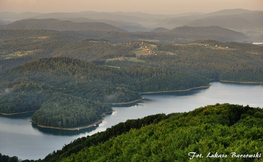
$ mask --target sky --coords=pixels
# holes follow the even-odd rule
[[[109,12],[137,12],[157,14],[174,14],[192,12],[201,12],[205,13],[217,11],[225,9],[234,9],[239,8],[251,10],[263,10],[263,0],[0,0],[0,12],[14,12],[18,13],[27,12],[39,12],[43,13],[58,12],[75,12],[86,11]]]

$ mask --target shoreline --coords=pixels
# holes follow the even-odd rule
[[[212,85],[209,84],[208,86],[203,86],[195,87],[187,89],[181,90],[176,90],[166,91],[162,91],[148,92],[142,92],[138,94],[143,94],[141,95],[146,94],[151,94],[160,93],[175,92],[181,92],[188,91],[196,89],[201,89],[208,88]]]
[[[92,124],[85,126],[76,127],[72,128],[62,128],[58,127],[46,126],[41,125],[32,120],[30,120],[31,122],[35,124],[39,127],[44,128],[54,129],[61,130],[69,130],[71,131],[84,129],[93,127],[97,125],[98,124],[102,123],[103,119],[101,119],[96,122]],[[103,113],[102,116],[105,116],[110,113],[114,112],[114,110],[110,111],[108,111]]]
[[[76,130],[80,130],[83,129],[90,128],[97,125],[98,124],[99,124],[103,121],[101,118],[100,120],[94,123],[87,126],[78,127],[70,128],[62,128],[58,127],[46,126],[40,125],[32,120],[30,120],[31,122],[35,124],[39,127],[44,128],[54,129],[61,130],[74,130],[72,131]]]
[[[61,130],[78,130],[90,128],[95,126],[98,124],[102,123],[103,119],[101,119],[92,124],[85,126],[76,127],[72,128],[64,128],[48,126],[41,125],[32,120],[30,120],[31,122],[35,124],[39,127],[44,128],[54,129]],[[202,86],[190,88],[182,90],[161,91],[149,92],[143,92],[139,93],[140,95],[149,94],[165,93],[174,92],[183,92],[198,89],[203,89],[208,88],[212,85],[210,84],[207,86]],[[234,81],[222,80],[218,80],[219,82],[228,83],[233,83],[250,84],[263,84],[263,82],[248,82]],[[145,98],[143,97],[142,97],[139,99],[127,102],[119,103],[106,103],[104,104],[108,104],[112,106],[117,105],[123,105],[135,103]],[[23,114],[37,111],[38,110],[33,110],[31,111],[22,112],[16,113],[1,113],[0,111],[0,115],[8,116],[11,115]],[[103,117],[115,111],[113,110],[111,111],[109,111],[102,113],[102,117]],[[209,80],[212,81],[214,80]]]
[[[31,111],[22,112],[16,113],[1,113],[0,111],[0,114],[6,116],[15,115],[28,113],[37,111],[38,110],[33,110]]]
[[[110,114],[114,112],[116,110],[111,110],[113,111],[109,111],[102,113],[102,115],[103,117]]]
[[[120,105],[131,104],[139,101],[145,98],[142,97],[139,99],[127,102],[119,103],[107,103],[105,104],[114,105]],[[139,94],[140,94],[140,93],[139,92]]]
[[[248,82],[236,81],[222,80],[220,80],[220,82],[227,83],[235,83],[248,84],[263,84],[263,82],[250,82],[246,81]]]

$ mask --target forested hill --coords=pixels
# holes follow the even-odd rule
[[[0,19],[0,26],[3,25],[5,25]]]
[[[140,99],[139,92],[179,90],[208,85],[209,81],[207,78],[194,74],[176,71],[172,71],[168,69],[142,66],[134,67],[119,68],[104,66],[99,66],[95,64],[80,60],[63,57],[54,57],[50,58],[45,58],[30,62],[20,66],[4,70],[0,75],[0,89],[1,93],[0,98],[0,112],[10,114],[31,111],[37,111],[32,117],[33,121],[41,125],[66,128],[85,126],[101,119],[103,112],[111,111],[111,107],[106,104],[128,102]]]
[[[30,39],[35,39],[35,42],[38,38],[38,41],[42,40],[46,41],[47,39],[49,40],[51,39],[69,41],[77,41],[89,38],[87,37],[76,33],[72,33],[64,31],[45,30],[43,29],[26,29],[22,30],[6,29],[0,29],[0,40],[6,40],[6,44],[7,42],[7,40],[11,40],[16,39],[18,42],[23,43],[19,41],[21,40],[19,39],[23,39],[24,41]]]
[[[225,28],[229,28],[241,31],[245,29],[247,30],[250,29],[259,29],[263,27],[262,16],[263,16],[263,12],[261,11],[254,11],[256,12],[252,12],[242,13],[243,12],[227,15],[218,15],[210,16],[203,18],[195,20],[187,24],[187,25],[192,26],[211,26],[211,25],[224,27]]]
[[[78,31],[83,30],[102,31],[114,31],[125,32],[125,30],[124,30],[108,24],[99,22],[88,22],[76,23],[69,21],[65,21],[54,19],[27,19],[23,20],[20,20],[7,25],[4,25],[0,26],[0,28],[5,29],[45,29],[49,30],[66,31]]]
[[[237,41],[242,41],[247,40],[250,38],[244,34],[240,32],[238,32],[228,29],[216,26],[202,27],[196,27],[184,26],[182,27],[178,27],[174,29],[170,30],[168,30],[161,28],[154,30],[151,32],[128,32],[124,33],[124,32],[113,31],[109,32],[101,31],[77,31],[78,33],[94,38],[101,38],[114,41],[117,42],[130,41],[149,40],[155,42],[159,42],[163,44],[180,41],[181,42],[187,42],[197,40],[208,40],[208,39],[220,41],[224,42]]]
[[[157,28],[156,28],[151,31],[152,32],[164,32],[169,31],[169,29],[161,27]]]
[[[220,159],[231,161],[261,161],[262,157],[263,144],[262,140],[263,132],[263,112],[262,108],[252,108],[248,106],[233,105],[227,104],[217,104],[199,108],[186,113],[165,115],[163,114],[148,116],[142,119],[134,120],[129,120],[124,123],[120,123],[103,132],[98,133],[90,136],[80,138],[65,146],[61,150],[55,151],[47,156],[41,161],[48,162],[60,161],[64,162],[75,161],[152,161],[207,161],[206,159],[218,161],[219,159],[212,156],[216,154],[227,156]],[[189,152],[196,152],[196,154],[202,154],[201,157],[192,156]],[[241,157],[243,154],[251,157]]]
[[[0,29],[0,71],[6,67],[13,67],[41,58],[59,56],[64,56],[83,60],[88,61],[92,61],[96,59],[103,58],[125,57],[135,57],[135,55],[132,51],[133,49],[138,48],[138,43],[133,43],[130,45],[120,44],[102,39],[92,39],[77,33],[52,31],[48,30],[6,30]]]
[[[211,40],[230,41],[238,40],[242,39],[243,40],[248,38],[247,36],[242,33],[231,30],[217,26],[201,27],[196,27],[185,26],[181,27],[178,27],[169,31],[166,32],[173,35],[174,35],[177,37],[187,38],[189,39],[191,38],[196,40],[213,39]]]
[[[139,58],[140,62],[134,62],[126,60],[116,60],[110,59],[105,63],[108,65],[125,67],[130,66],[141,65],[166,68],[181,71],[185,71],[202,75],[210,79],[215,80],[224,80],[242,82],[259,82],[263,83],[263,46],[259,46],[246,43],[242,43],[232,42],[226,43],[210,40],[204,41],[197,41],[189,43],[182,44],[178,43],[172,44],[160,44],[145,42],[143,47],[134,52],[138,54],[141,54]]]

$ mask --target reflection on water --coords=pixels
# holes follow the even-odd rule
[[[210,87],[205,88],[195,89],[187,91],[173,92],[167,92],[157,93],[147,94],[143,94],[143,96],[168,96],[166,95],[175,96],[182,96],[193,95],[201,92],[202,91],[203,91],[209,88]],[[145,99],[140,100],[140,101],[128,104],[118,105],[112,105],[115,107],[129,107],[138,106],[141,104],[139,103],[144,103],[153,101],[152,99],[145,97],[143,98]]]
[[[0,117],[14,119],[26,119],[31,117],[34,113],[35,112],[31,112],[29,113],[18,114],[12,115],[1,115],[0,113]]]
[[[205,88],[195,89],[187,91],[172,92],[159,93],[149,94],[143,94],[146,95],[150,95],[148,96],[153,95],[169,95],[178,96],[182,96],[193,95],[199,93],[204,90],[211,88],[209,87]]]

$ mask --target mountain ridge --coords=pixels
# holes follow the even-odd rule
[[[171,29],[176,27],[181,26],[187,25],[193,21],[205,19],[208,17],[229,16],[238,15],[255,14],[263,11],[254,11],[242,9],[227,9],[208,13],[190,13],[192,12],[187,13],[175,14],[155,14],[135,12],[102,12],[86,11],[70,13],[63,12],[45,13],[16,13],[0,12],[0,19],[7,21],[15,21],[23,19],[45,19],[49,18],[62,19],[73,19],[82,18],[89,19],[95,21],[103,22],[103,20],[114,21],[118,23],[125,22],[139,24],[141,27],[125,24],[129,26],[121,29],[126,29],[132,31],[141,31],[149,29],[153,29],[159,27],[163,27]],[[240,19],[243,18],[239,16],[238,18]]]
[[[1,26],[2,29],[44,29],[61,31],[65,31],[70,30],[74,31],[81,30],[103,31],[113,31],[126,32],[125,30],[115,27],[114,26],[99,22],[89,22],[75,23],[71,21],[63,21],[55,19],[24,19],[26,20],[22,20],[14,22],[10,24]]]
[[[247,29],[254,29],[263,28],[263,22],[261,18],[263,17],[263,12],[255,12],[251,13],[247,13],[228,15],[220,15],[210,16],[192,21],[186,25],[193,26],[213,26],[218,26],[226,28],[230,28],[238,30]]]
[[[247,37],[245,34],[228,29],[222,27],[216,26],[200,27],[182,26],[183,27],[178,27],[168,31],[166,33],[175,35],[175,36],[179,37],[188,38],[200,39],[204,39],[225,40],[231,40],[248,39],[248,35]]]

